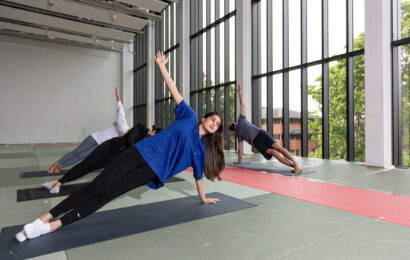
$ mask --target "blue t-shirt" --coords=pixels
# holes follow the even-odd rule
[[[134,145],[145,160],[157,176],[158,180],[152,181],[148,183],[149,187],[155,189],[162,187],[167,180],[175,175],[192,166],[194,171],[194,178],[197,180],[202,179],[205,159],[205,146],[199,134],[199,130],[196,115],[190,106],[183,100],[175,109],[176,121],[167,128],[159,133],[149,138],[143,140]]]

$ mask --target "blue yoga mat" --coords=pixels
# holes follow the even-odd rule
[[[256,205],[219,193],[210,193],[208,197],[215,197],[221,199],[220,203],[204,205],[200,203],[197,196],[188,197],[165,201],[123,208],[95,213],[86,218],[65,227],[54,233],[50,234],[20,243],[14,237],[16,233],[23,229],[23,225],[12,226],[2,228],[0,236],[0,259],[25,259],[78,247],[139,233],[197,220],[220,215],[256,206]]]

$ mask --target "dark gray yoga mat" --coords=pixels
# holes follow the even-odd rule
[[[26,178],[41,177],[60,176],[65,174],[71,169],[64,169],[57,173],[52,174],[46,173],[48,172],[44,170],[42,171],[38,171],[22,172],[20,176],[20,178]],[[100,172],[103,170],[101,169],[97,170],[93,172]]]
[[[17,202],[27,201],[32,200],[49,198],[56,197],[65,196],[69,195],[77,189],[86,185],[89,184],[88,181],[87,183],[83,183],[71,184],[62,185],[60,189],[60,192],[56,194],[51,194],[47,188],[43,187],[31,188],[27,189],[17,190]],[[166,182],[168,183],[175,182],[184,181],[184,179],[177,177],[172,177]]]
[[[256,206],[256,205],[219,193],[212,193],[207,196],[221,198],[221,203],[205,205],[200,203],[197,196],[188,197],[153,203],[100,212],[95,213],[84,219],[67,226],[54,233],[50,234],[20,243],[14,237],[16,233],[23,229],[23,225],[12,226],[3,228],[0,237],[0,259],[25,259],[87,245],[148,231],[206,218],[220,215]]]
[[[262,171],[289,176],[294,176],[296,175],[292,172],[290,167],[283,167],[273,166],[272,163],[266,163],[246,162],[238,165],[239,164],[230,163],[226,163],[226,165],[240,168],[253,170]],[[303,169],[302,173],[297,175],[298,176],[314,172],[313,170],[309,170],[305,169]]]
[[[52,176],[56,176],[63,175],[69,171],[65,169],[64,169],[59,172],[59,173],[52,174],[46,173],[48,172],[44,170],[42,171],[38,171],[22,172],[20,176],[20,178],[26,178],[39,177]]]

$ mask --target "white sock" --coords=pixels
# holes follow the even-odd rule
[[[42,186],[50,190],[51,189],[54,187],[54,182],[50,181],[51,182],[46,182],[42,184]]]
[[[19,232],[15,235],[15,238],[20,242],[24,242],[27,238],[24,232],[24,230],[23,230]]]
[[[49,223],[45,223],[40,220],[36,220],[32,223],[24,225],[24,231],[26,235],[27,238],[32,239],[51,232],[51,228]]]
[[[60,189],[60,186],[56,185],[51,189],[50,190],[49,192],[52,194],[56,194],[59,193]]]

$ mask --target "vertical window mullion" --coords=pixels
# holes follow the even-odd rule
[[[354,66],[354,57],[348,57],[346,63],[346,68],[347,98],[347,105],[346,103],[347,113],[347,161],[354,161]],[[346,38],[347,42],[346,47],[348,53],[353,51],[354,44],[353,23],[353,0],[346,0],[347,7],[346,8],[346,22],[347,27],[346,34],[347,32]]]
[[[303,66],[301,70],[301,113],[302,111],[301,120],[301,143],[302,141],[301,150],[301,156],[306,157],[308,156],[308,142],[309,138],[308,131],[308,92],[307,67]],[[306,65],[308,56],[307,49],[307,0],[301,0],[301,63]]]
[[[273,35],[272,28],[273,24],[272,13],[272,1],[268,1],[267,4],[267,11],[266,9],[267,17],[267,71],[271,71],[273,68],[273,59],[272,61],[273,53],[272,47]],[[273,135],[273,77],[272,75],[267,77],[267,109],[266,113],[267,117],[267,131]]]
[[[226,81],[229,81],[230,77],[229,70],[229,47],[230,43],[229,36],[229,25],[228,21],[225,21],[224,24],[225,28],[224,29],[225,36],[224,34],[225,40],[225,56],[224,61],[225,77]],[[229,119],[230,117],[230,88],[227,84],[224,88],[224,116],[225,120]],[[225,136],[224,137],[226,141],[225,144],[225,149],[230,149],[230,131],[224,131]],[[225,14],[227,14],[229,9],[229,1],[225,0],[224,4]]]
[[[323,118],[322,125],[323,132],[322,141],[322,150],[323,148],[322,157],[325,159],[329,159],[329,63],[325,61],[322,65],[322,120]],[[322,59],[328,58],[329,54],[329,50],[328,13],[328,0],[322,0]]]
[[[285,71],[283,74],[283,147],[289,150],[289,71]],[[287,0],[283,0],[283,68],[286,69],[289,67],[289,4]]]
[[[261,40],[261,3],[259,2],[254,4],[253,9],[253,24],[254,24],[252,33],[253,35],[253,39],[254,43],[252,56],[254,57],[253,62],[253,72],[260,75],[261,70],[261,66],[259,60],[261,56],[260,44]],[[252,90],[252,122],[260,127],[261,121],[261,103],[260,99],[261,93],[260,88],[261,90],[261,84],[259,79],[254,80]]]

